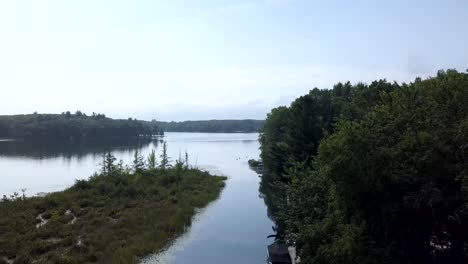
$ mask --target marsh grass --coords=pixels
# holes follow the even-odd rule
[[[174,168],[145,170],[135,173],[125,172],[110,176],[96,175],[87,180],[80,180],[67,190],[50,194],[45,197],[18,198],[0,202],[0,264],[4,257],[15,259],[15,263],[135,263],[143,256],[162,249],[189,226],[197,208],[204,207],[218,197],[224,185],[225,177],[213,176],[200,170],[178,166]],[[40,214],[49,222],[36,229],[36,224],[40,221],[35,218]],[[76,222],[69,224],[75,215]],[[71,210],[72,214],[65,214],[66,210]]]

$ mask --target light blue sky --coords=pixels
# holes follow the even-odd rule
[[[468,65],[468,0],[431,1],[393,1],[359,0],[352,1],[248,0],[229,1],[225,0],[107,1],[86,0],[66,1],[36,1],[6,0],[0,2],[0,88],[2,99],[0,114],[73,111],[79,109],[86,112],[103,112],[109,116],[167,120],[239,118],[263,118],[272,107],[287,104],[294,98],[314,87],[327,88],[339,81],[366,82],[380,78],[401,81],[411,81],[417,76],[433,76],[438,69],[455,68],[464,72]]]

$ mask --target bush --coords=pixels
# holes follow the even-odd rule
[[[87,190],[91,188],[91,186],[89,182],[85,180],[76,180],[74,185],[73,188],[75,188],[79,190]]]

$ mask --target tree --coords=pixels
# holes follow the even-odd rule
[[[172,122],[153,122],[164,130],[172,132],[234,132],[258,132],[263,124],[264,120],[206,120],[204,121],[194,121]]]
[[[94,113],[94,115],[89,117],[79,111],[72,115],[67,111],[60,115],[54,114],[36,114],[8,116],[0,116],[0,137],[34,139],[42,139],[58,141],[68,141],[72,140],[78,142],[97,139],[102,140],[127,138],[135,138],[144,135],[151,135],[161,130],[156,123],[138,120],[114,119],[107,118],[103,115]]]
[[[289,107],[274,109],[267,119],[260,138],[262,155],[266,171],[262,179],[262,187],[285,186],[272,194],[266,194],[265,200],[270,207],[283,209],[273,217],[280,220],[289,240],[295,242],[303,263],[466,263],[468,259],[468,177],[466,172],[468,149],[468,74],[450,70],[439,72],[436,77],[424,80],[417,78],[413,83],[400,85],[380,80],[368,85],[362,84],[352,85],[348,83],[336,85],[330,94],[314,91],[298,99]],[[280,196],[285,199],[271,199]]]
[[[189,169],[189,156],[187,150],[185,152],[185,159],[184,161],[185,165],[185,169]]]
[[[133,164],[133,169],[135,173],[139,173],[143,171],[145,166],[144,159],[139,153],[138,148],[135,151],[134,155]]]
[[[170,166],[170,158],[168,157],[167,150],[167,144],[165,141],[162,146],[162,153],[160,157],[161,159],[160,168],[164,170]]]
[[[107,151],[103,153],[103,161],[102,163],[101,174],[108,176],[113,176],[117,173],[118,169],[116,164],[115,163],[116,159],[115,156],[112,155],[110,151]]]
[[[147,161],[147,165],[149,170],[155,170],[157,167],[157,163],[155,151],[153,148],[149,155]]]

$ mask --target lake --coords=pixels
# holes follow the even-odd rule
[[[2,168],[0,194],[9,194],[26,189],[27,195],[61,190],[73,184],[76,179],[86,179],[99,169],[103,152],[108,149],[119,159],[129,165],[136,149],[145,157],[154,148],[160,155],[162,139],[167,143],[169,156],[174,160],[188,152],[190,164],[219,175],[228,176],[227,184],[219,199],[213,202],[197,214],[190,228],[164,251],[143,258],[142,263],[175,264],[196,263],[266,263],[266,245],[272,242],[265,237],[271,233],[272,222],[267,215],[267,209],[259,191],[259,177],[248,167],[247,160],[259,157],[258,133],[228,133],[224,134],[206,133],[167,133],[163,138],[152,140],[141,140],[117,141],[81,144],[63,144],[43,142],[0,141],[0,168]]]

